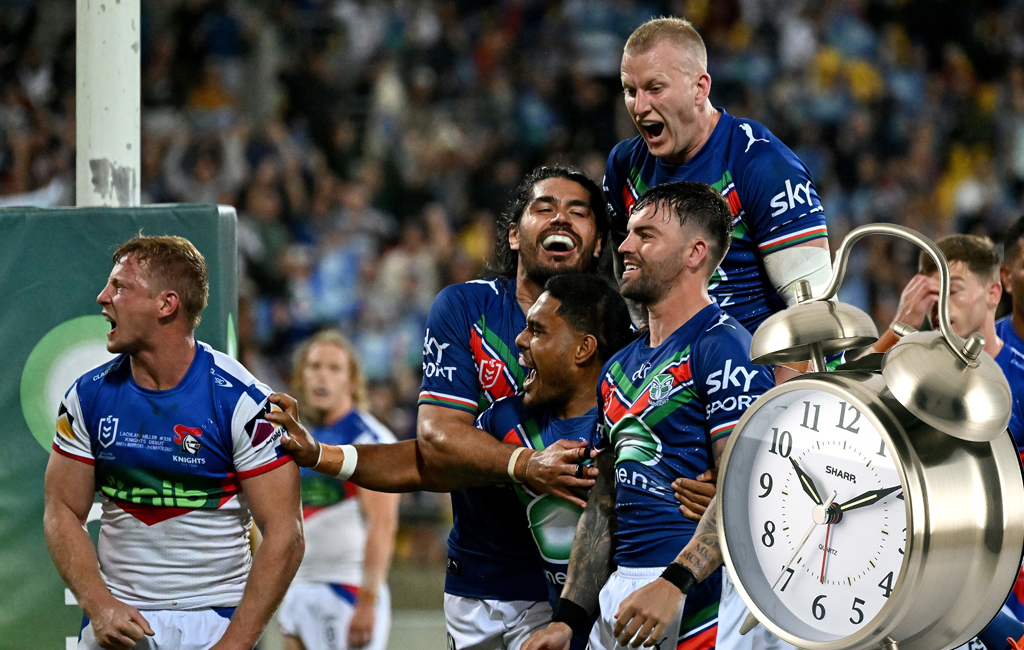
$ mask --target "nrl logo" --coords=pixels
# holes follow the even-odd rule
[[[479,381],[482,389],[487,390],[493,387],[497,382],[501,374],[505,364],[499,360],[491,359],[485,359],[480,362],[479,375]]]
[[[104,418],[101,418],[99,422],[99,441],[104,448],[108,447],[115,442],[117,432],[119,419],[109,415]]]
[[[671,374],[663,373],[654,377],[649,388],[649,398],[652,405],[657,405],[663,403],[666,399],[673,386],[674,378]]]

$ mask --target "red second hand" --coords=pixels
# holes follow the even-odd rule
[[[827,526],[826,534],[826,538],[824,546],[822,566],[821,572],[821,576],[820,580],[822,584],[824,583],[825,573],[825,568],[827,556],[828,556],[829,548],[828,546],[831,526],[833,524],[829,523]]]

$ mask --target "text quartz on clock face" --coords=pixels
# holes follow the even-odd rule
[[[772,413],[753,463],[748,498],[753,547],[765,576],[775,584],[774,591],[790,613],[812,627],[841,637],[854,633],[875,616],[893,593],[905,550],[906,519],[903,490],[889,449],[868,419],[855,406],[835,395],[816,391],[796,391],[797,397],[785,408],[772,403],[765,406]],[[816,525],[790,564],[785,565],[813,522],[812,511],[818,499],[825,503],[833,492],[843,515],[837,523]],[[791,394],[779,397],[787,403]]]

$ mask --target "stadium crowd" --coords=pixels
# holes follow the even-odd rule
[[[265,0],[142,0],[142,202],[195,202],[233,204],[239,213],[241,355],[245,365],[274,388],[285,388],[296,344],[321,327],[336,326],[352,338],[365,365],[372,411],[401,437],[414,436],[424,319],[440,288],[477,277],[492,256],[495,220],[524,172],[543,162],[573,162],[599,181],[612,145],[636,134],[620,99],[619,62],[625,38],[645,19],[660,14],[685,16],[694,22],[708,44],[713,104],[765,124],[808,165],[823,202],[833,250],[850,227],[883,220],[907,225],[935,238],[959,231],[997,236],[1021,212],[1024,171],[1024,5],[1018,1],[849,0],[829,3],[759,0],[650,2],[590,1]],[[74,6],[46,0],[0,1],[0,206],[74,204]],[[916,269],[916,248],[877,238],[855,252],[842,298],[870,311],[882,329],[893,319],[902,289]]]

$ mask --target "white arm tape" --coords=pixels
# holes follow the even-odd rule
[[[798,281],[804,278],[810,282],[813,295],[818,296],[830,281],[832,270],[830,252],[817,246],[795,246],[765,256],[763,260],[767,274],[771,282],[788,306],[796,304],[795,286]]]
[[[358,453],[356,449],[353,445],[342,445],[341,449],[343,452],[344,456],[341,468],[336,477],[343,480],[348,480],[354,472],[356,468],[358,459]]]

